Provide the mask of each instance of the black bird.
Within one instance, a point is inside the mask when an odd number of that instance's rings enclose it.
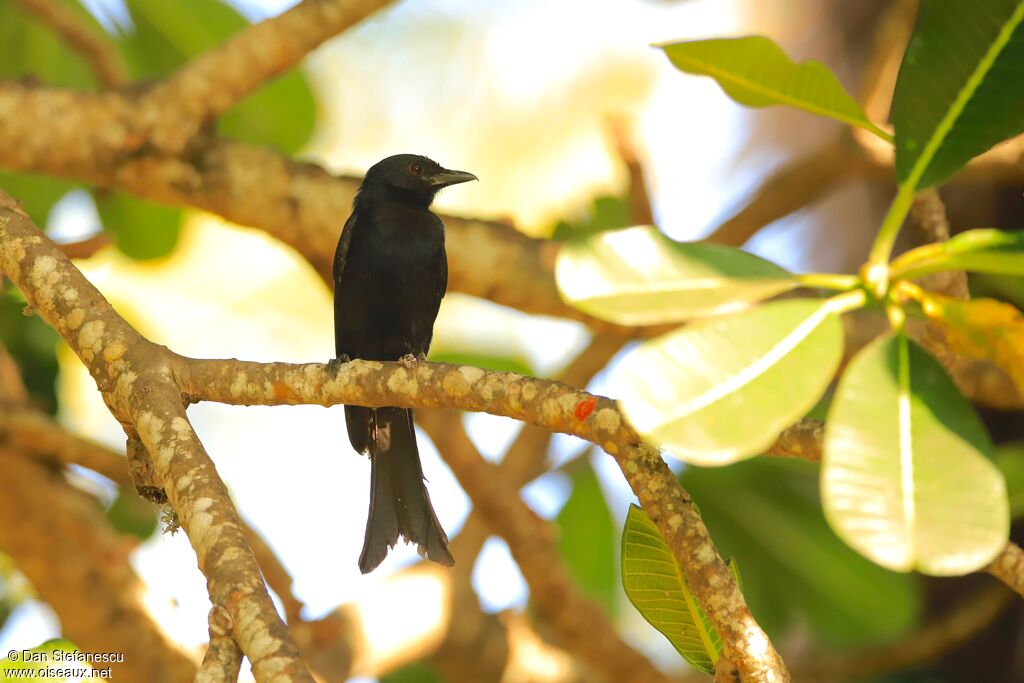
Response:
[[[446,186],[477,179],[473,174],[446,169],[424,156],[404,154],[385,158],[367,171],[339,240],[333,265],[336,359],[358,359],[387,361],[423,359],[429,348],[435,320],[448,283],[443,222],[428,209],[437,192]],[[371,489],[368,519],[359,566],[364,574],[376,568],[401,536],[417,545],[421,556],[449,567],[455,563],[448,549],[448,539],[433,510],[425,484],[414,432],[412,410],[392,407],[376,408],[345,406],[348,435],[354,449],[371,457]]]

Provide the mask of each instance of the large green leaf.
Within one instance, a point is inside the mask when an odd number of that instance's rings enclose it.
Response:
[[[760,453],[773,442],[781,431],[813,407],[831,382],[842,355],[843,336],[833,300],[794,299],[769,303],[739,314],[703,321],[647,342],[623,360],[617,372],[620,403],[627,418],[644,437],[687,462],[703,465],[722,465]]]
[[[123,36],[122,43],[133,77],[147,79],[165,76],[199,54],[220,45],[227,38],[247,25],[246,20],[227,4],[218,0],[126,0],[135,30]],[[273,145],[287,152],[294,152],[302,146],[312,133],[316,115],[316,105],[308,83],[300,71],[294,70],[272,81],[242,101],[221,118],[220,129],[232,137],[248,142]]]
[[[163,205],[137,198],[121,192],[113,192],[100,198],[97,203],[97,209],[106,229],[114,235],[118,248],[127,255],[140,260],[163,257],[173,251],[180,233],[183,212],[180,208]]]
[[[969,2],[946,0],[923,0],[920,7],[918,25],[907,49],[896,84],[892,109],[892,117],[895,129],[896,171],[901,184],[922,188],[941,182],[994,144],[1024,131],[1024,6],[1024,0],[974,0]]]
[[[153,535],[159,525],[158,509],[142,498],[132,489],[119,489],[116,497],[106,512],[107,519],[115,530],[123,534],[135,536],[142,540],[146,540]]]
[[[863,128],[887,140],[891,139],[889,135],[870,122],[860,107],[843,88],[835,76],[825,65],[813,60],[797,64],[790,60],[777,44],[762,35],[746,37],[679,42],[661,46],[674,65],[684,72],[713,77],[730,97],[744,105],[754,107],[784,104]]]
[[[721,468],[686,467],[679,479],[700,507],[701,514],[722,554],[733,557],[743,568],[743,592],[756,618],[773,639],[785,639],[794,627],[817,644],[853,646],[874,643],[901,635],[915,624],[921,607],[920,580],[917,575],[892,573],[860,556],[841,541],[827,525],[820,504],[818,487],[819,469],[816,463],[762,457]]]
[[[556,269],[556,278],[562,295],[568,303],[590,314],[616,323],[637,325],[679,321],[722,312],[738,305],[767,298],[796,287],[798,282],[787,271],[765,260],[737,249],[709,243],[682,243],[671,240],[652,227],[634,227],[623,230],[603,232],[582,240],[567,242],[559,251]]]
[[[881,565],[901,572],[916,568],[931,575],[956,575],[974,571],[988,563],[1006,543],[1009,525],[1007,496],[1003,477],[989,459],[992,449],[987,436],[973,410],[935,360],[902,335],[889,335],[873,341],[854,358],[838,386],[826,424],[822,468],[822,497],[827,519],[837,534],[856,550]]]
[[[721,651],[721,639],[688,587],[685,576],[655,525],[639,507],[631,503],[622,535],[622,576],[625,593],[638,612],[655,628],[667,638],[681,655],[695,668],[706,673],[713,673]]]
[[[567,568],[582,589],[604,607],[607,614],[614,616],[617,610],[616,532],[610,511],[596,475],[587,458],[582,458],[574,468],[571,494],[556,519],[560,529],[559,547]]]

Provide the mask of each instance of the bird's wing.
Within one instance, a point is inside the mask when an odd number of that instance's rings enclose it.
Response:
[[[336,350],[337,357],[341,355],[341,319],[342,281],[349,248],[354,233],[357,220],[357,214],[355,209],[344,225],[337,247],[333,265],[334,301],[334,319]]]

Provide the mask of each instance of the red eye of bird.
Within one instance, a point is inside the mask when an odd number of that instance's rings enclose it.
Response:
[[[418,163],[414,163],[410,165],[409,169],[412,174],[417,176],[421,175],[422,171],[422,166]]]

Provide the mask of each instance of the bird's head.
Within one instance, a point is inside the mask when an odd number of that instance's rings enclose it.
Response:
[[[466,172],[446,169],[427,157],[410,154],[400,154],[385,158],[368,169],[362,185],[361,194],[369,191],[373,194],[384,193],[391,196],[396,196],[415,204],[429,205],[438,191],[444,187],[477,179],[476,175]]]

